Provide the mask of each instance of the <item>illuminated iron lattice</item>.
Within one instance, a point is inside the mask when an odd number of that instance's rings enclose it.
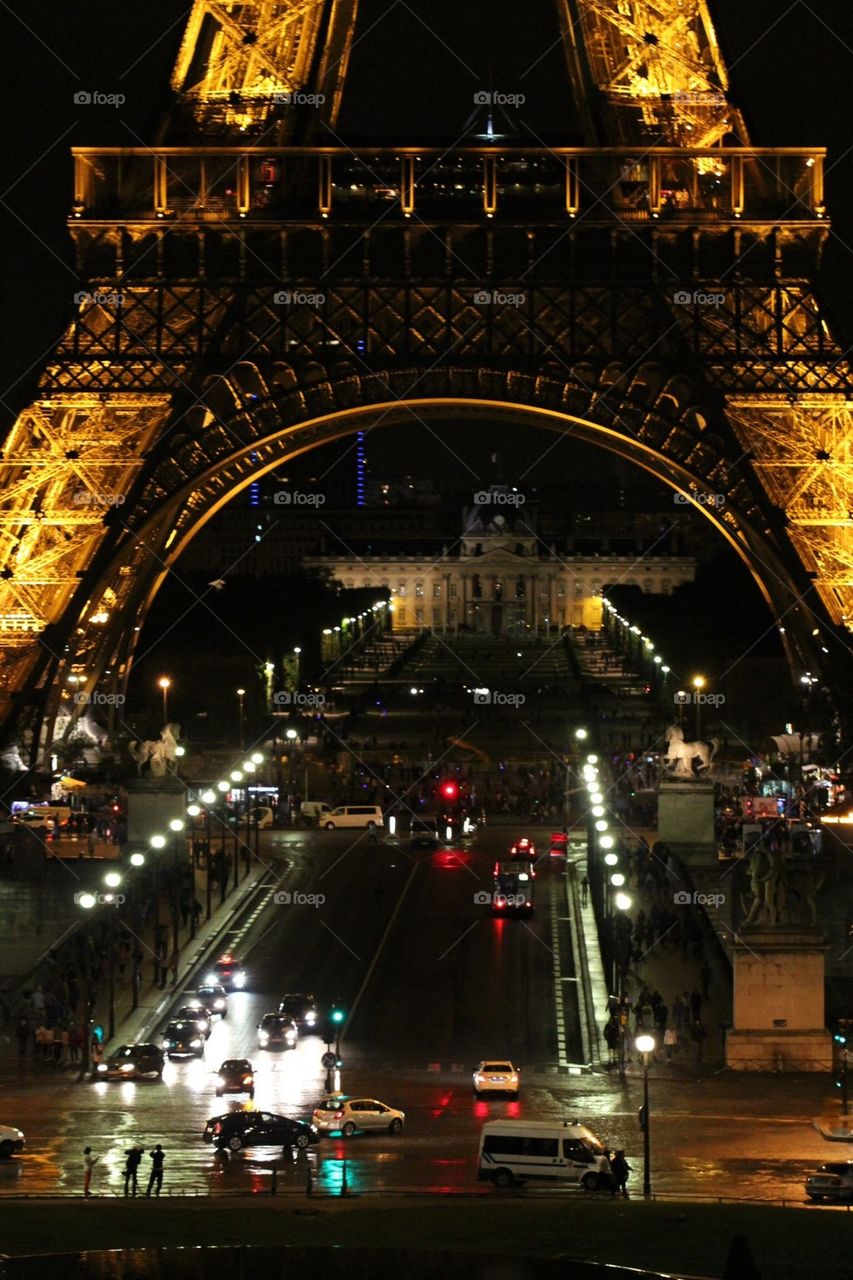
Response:
[[[433,406],[492,401],[496,412],[561,411],[608,434],[611,444],[683,493],[726,495],[717,526],[748,557],[774,616],[786,619],[789,660],[815,667],[810,606],[798,603],[812,583],[833,622],[853,620],[850,371],[811,284],[826,235],[822,149],[751,148],[740,114],[728,98],[727,79],[705,0],[557,0],[572,89],[585,124],[585,148],[391,149],[311,149],[311,127],[337,120],[356,17],[357,0],[194,0],[172,79],[179,105],[163,138],[137,149],[76,148],[71,230],[86,291],[42,375],[38,400],[21,414],[3,446],[0,522],[0,716],[34,712],[33,741],[46,745],[69,688],[122,687],[147,605],[195,527],[288,452],[338,437],[336,414],[365,410],[359,426],[370,429],[372,405],[428,398]],[[481,282],[526,296],[518,308],[483,303]],[[282,306],[279,293],[297,287],[324,298],[314,309]],[[309,117],[299,109],[299,95],[314,96]]]

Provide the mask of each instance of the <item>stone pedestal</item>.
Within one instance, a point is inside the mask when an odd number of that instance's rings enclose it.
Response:
[[[714,785],[710,782],[690,779],[678,780],[672,778],[661,781],[658,791],[658,840],[674,849],[700,848],[705,850],[716,849],[714,818]]]
[[[186,788],[182,782],[172,777],[160,778],[140,778],[130,781],[127,786],[128,823],[127,842],[128,846],[148,848],[150,837],[157,834],[170,836],[169,823],[172,819],[186,820]]]
[[[738,1070],[773,1071],[829,1071],[833,1065],[832,1040],[824,1025],[824,974],[827,945],[819,929],[800,926],[777,926],[744,931],[734,942],[733,1026],[726,1037],[726,1059],[728,1067]]]

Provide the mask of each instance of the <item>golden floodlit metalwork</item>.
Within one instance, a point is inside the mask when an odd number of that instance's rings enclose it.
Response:
[[[824,149],[753,147],[735,106],[705,0],[557,0],[570,84],[584,123],[583,147],[531,147],[469,137],[457,148],[327,146],[339,111],[356,19],[356,0],[194,0],[174,70],[175,111],[151,147],[73,148],[75,169],[70,224],[81,282],[72,321],[45,364],[37,399],[20,416],[3,447],[0,532],[0,692],[3,718],[28,730],[31,755],[48,744],[71,689],[123,688],[147,607],[190,538],[236,493],[298,453],[353,432],[423,417],[532,423],[588,440],[636,463],[702,512],[747,564],[780,630],[792,665],[819,670],[819,624],[853,622],[853,470],[850,370],[813,285],[828,230],[823,189]]]

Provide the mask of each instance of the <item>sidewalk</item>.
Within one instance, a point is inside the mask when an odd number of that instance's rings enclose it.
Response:
[[[34,1030],[40,1024],[71,1031],[84,1025],[87,994],[86,969],[91,973],[92,1023],[104,1030],[104,1052],[150,1034],[172,992],[189,981],[205,955],[270,872],[266,859],[241,866],[242,876],[235,890],[230,875],[228,891],[222,904],[218,887],[214,893],[210,921],[202,913],[193,938],[192,917],[178,924],[178,954],[176,970],[172,971],[172,930],[168,896],[161,891],[159,920],[168,940],[159,967],[166,969],[166,984],[155,980],[155,947],[153,913],[141,883],[136,886],[137,901],[116,921],[107,914],[116,908],[105,907],[87,920],[78,916],[79,926],[36,971],[21,980],[8,999],[12,1016],[0,1039],[0,1062],[8,1069],[33,1063],[55,1069],[79,1070],[80,1060],[67,1043],[59,1050],[59,1063],[46,1053],[45,1059],[35,1053]],[[109,943],[113,928],[115,953],[114,986],[115,1035],[109,1039]],[[193,875],[196,899],[201,905],[206,899],[206,874],[195,868]],[[31,1026],[25,1055],[20,1054],[17,1027],[23,1017]],[[139,974],[137,1006],[134,1010],[133,987],[134,968]],[[28,994],[41,991],[41,1004],[34,1004]]]
[[[692,1011],[688,998],[686,1019],[668,1063],[662,1041],[662,1029],[651,1028],[658,1044],[649,1065],[651,1074],[687,1077],[716,1074],[724,1064],[724,1026],[729,1005],[729,994],[720,989],[717,979],[705,964],[704,949],[698,958],[692,945],[682,946],[674,929],[670,937],[665,933],[654,942],[640,946],[641,960],[629,964],[623,991],[632,1005],[626,1036],[626,1074],[640,1073],[642,1068],[640,1056],[632,1047],[636,1036],[635,1011],[636,1000],[644,985],[650,993],[659,992],[669,1012],[667,1026],[674,1027],[673,1007],[677,998],[699,993],[700,1001],[700,1019],[706,1033],[700,1052],[691,1035]],[[599,1035],[598,1045],[593,1047],[593,1059],[601,1070],[616,1072],[617,1066],[608,1067],[608,1051],[604,1038],[604,1029],[608,1021],[608,992],[594,910],[590,901],[580,911],[581,945],[586,948],[594,1005],[594,1019]],[[628,879],[625,888],[634,901],[628,913],[634,925],[641,910],[648,916],[657,901],[660,906],[662,897],[672,905],[672,890],[637,885],[636,876]],[[587,873],[586,852],[574,848],[569,855],[579,884]]]

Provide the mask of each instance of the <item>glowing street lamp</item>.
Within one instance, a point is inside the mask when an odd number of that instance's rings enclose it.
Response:
[[[163,676],[158,679],[158,685],[162,693],[162,701],[164,725],[169,723],[168,716],[168,695],[172,682],[168,676]]]
[[[244,745],[245,739],[245,733],[244,729],[245,721],[244,708],[245,688],[238,688],[236,692],[239,702],[239,741],[241,749]]]
[[[695,719],[695,727],[696,739],[700,741],[701,731],[701,707],[699,697],[700,692],[706,686],[706,680],[702,675],[693,676],[692,683],[694,691]]]
[[[654,1051],[656,1044],[654,1037],[647,1034],[641,1034],[635,1038],[635,1048],[643,1057],[643,1104],[640,1114],[640,1121],[644,1139],[644,1166],[643,1193],[645,1198],[650,1198],[651,1194],[650,1163],[650,1126],[649,1103],[648,1072],[649,1057]]]

